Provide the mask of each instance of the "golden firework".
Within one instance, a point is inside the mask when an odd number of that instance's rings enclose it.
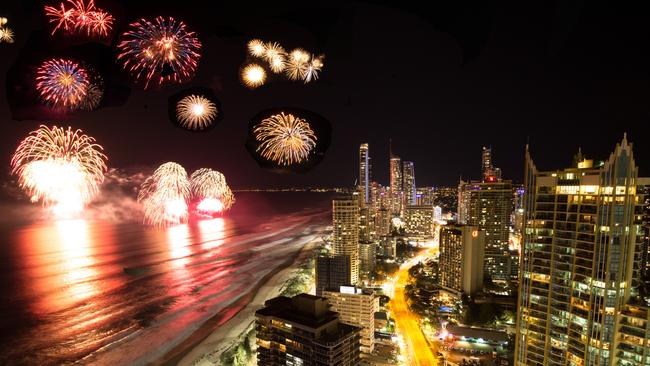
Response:
[[[10,29],[6,27],[0,27],[0,42],[12,43],[14,42],[13,35],[13,31]]]
[[[53,127],[41,126],[38,130],[31,132],[29,136],[23,140],[16,150],[11,161],[12,173],[18,175],[20,185],[30,196],[32,202],[42,201],[45,206],[50,207],[57,214],[71,214],[80,212],[83,208],[95,195],[104,179],[107,157],[103,154],[101,146],[96,144],[94,138],[84,135],[81,130],[76,130]]]
[[[243,69],[241,74],[242,80],[245,85],[250,88],[256,88],[264,84],[266,80],[266,72],[263,67],[257,64],[247,64]]]
[[[317,137],[306,120],[295,116],[293,114],[281,112],[280,114],[273,115],[265,119],[258,125],[253,130],[256,140],[260,142],[257,150],[265,158],[278,164],[286,166],[306,161],[310,153],[316,145]]]
[[[307,83],[313,80],[318,80],[318,73],[322,70],[323,64],[323,56],[319,56],[317,57],[312,57],[311,61],[307,65],[306,71],[303,78],[305,83]]]
[[[286,52],[280,44],[276,42],[267,42],[265,45],[265,50],[264,57],[270,64],[275,59],[279,58],[284,59],[286,56]]]
[[[265,43],[258,39],[254,39],[250,41],[249,41],[247,46],[250,54],[255,57],[263,57],[266,51]]]
[[[178,101],[176,109],[176,115],[178,120],[182,127],[188,128],[194,130],[202,130],[210,126],[213,122],[218,112],[215,104],[209,99],[200,95],[189,95]]]

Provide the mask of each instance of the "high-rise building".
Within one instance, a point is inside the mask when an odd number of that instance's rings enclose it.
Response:
[[[616,326],[616,338],[611,365],[642,366],[650,365],[650,308],[645,304],[626,304],[620,312]]]
[[[291,298],[281,296],[265,301],[265,307],[256,311],[257,365],[262,366],[278,366],[282,365],[305,366],[356,366],[360,365],[360,328],[341,322],[339,313],[330,310],[327,299],[306,294],[301,294]]]
[[[488,178],[489,177],[494,175],[492,161],[491,151],[491,147],[483,147],[482,150],[482,172],[483,180],[487,180]]]
[[[442,219],[442,208],[439,206],[434,206],[434,221],[441,221]]]
[[[357,284],[359,272],[359,202],[358,192],[348,196],[341,196],[332,200],[333,224],[332,246],[331,255],[346,255],[350,257],[352,280],[351,285]]]
[[[368,242],[373,240],[375,236],[375,230],[374,219],[372,216],[372,208],[368,206],[364,206],[359,209],[359,242]]]
[[[416,186],[414,168],[414,163],[410,161],[403,161],[403,186],[405,205],[415,205],[417,204],[416,200],[417,196],[416,191]]]
[[[391,220],[391,212],[387,209],[380,209],[377,214],[375,221],[375,230],[378,237],[383,236],[390,234]]]
[[[647,365],[647,348],[648,332],[647,315],[628,317],[626,305],[636,297],[642,236],[641,226],[643,197],[637,186],[638,169],[633,158],[632,146],[624,136],[606,162],[595,167],[592,160],[579,161],[576,167],[553,171],[538,171],[527,149],[525,171],[525,213],[516,333],[515,359],[518,366],[567,365]],[[639,346],[638,341],[627,337],[629,333],[645,339],[646,350]],[[635,361],[630,363],[623,360],[631,356]],[[637,332],[638,324],[646,329]]]
[[[650,277],[650,178],[638,178],[637,190],[644,195],[642,224],[642,232],[643,238],[641,258],[642,258],[641,270],[643,279],[646,280]]]
[[[469,197],[470,199],[469,189],[473,186],[471,186],[466,182],[461,179],[459,182],[458,189],[457,217],[457,222],[461,224],[466,224],[469,219]]]
[[[373,240],[369,242],[360,242],[359,246],[360,268],[361,273],[365,275],[371,274],[374,270],[376,265],[377,245]]]
[[[390,161],[390,197],[391,203],[390,208],[393,215],[400,215],[401,213],[403,201],[403,183],[401,161],[400,157],[391,154]]]
[[[361,143],[359,151],[359,190],[361,193],[361,200],[362,206],[370,202],[370,194],[369,187],[371,176],[371,169],[369,151],[369,147],[368,143]]]
[[[491,181],[477,182],[473,181],[464,185],[462,194],[467,196],[468,203],[467,224],[478,226],[480,230],[484,230],[486,235],[485,262],[485,274],[489,276],[494,280],[509,280],[517,278],[517,257],[513,258],[509,249],[509,223],[513,204],[512,187],[511,181]]]
[[[431,205],[427,206],[413,206],[409,205],[404,209],[405,226],[406,232],[409,237],[413,237],[425,240],[433,238],[434,214],[434,206]]]
[[[416,187],[416,205],[435,205],[435,187]]]
[[[377,249],[377,256],[381,256],[385,259],[389,259],[394,260],[397,255],[397,242],[396,237],[392,236],[381,236],[379,239]]]
[[[484,272],[483,267],[485,240],[485,232],[481,230],[476,226],[456,225],[446,225],[441,227],[440,232],[439,282],[443,290],[455,296],[459,297],[463,294],[473,296],[482,289]]]
[[[347,286],[343,286],[337,291],[325,291],[323,295],[329,301],[333,311],[340,313],[340,322],[361,328],[360,335],[361,352],[366,353],[372,353],[374,349],[374,315],[379,309],[379,299],[372,290],[362,290],[358,288]]]
[[[329,255],[321,255],[316,258],[315,271],[316,295],[320,296],[324,290],[332,289],[336,289],[341,286],[350,285],[352,284],[352,272],[351,259],[349,255],[339,255],[335,256]]]

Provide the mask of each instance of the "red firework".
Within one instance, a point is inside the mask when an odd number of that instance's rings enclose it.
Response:
[[[131,24],[128,31],[123,34],[118,45],[120,52],[117,59],[123,63],[123,67],[133,73],[138,81],[144,81],[146,90],[150,81],[155,80],[159,86],[165,82],[182,82],[190,79],[196,70],[200,56],[201,43],[194,32],[188,31],[184,22],[158,16],[153,21],[142,19]]]
[[[113,18],[110,14],[100,9],[95,7],[94,0],[89,0],[86,4],[85,0],[67,0],[67,4],[71,7],[66,8],[66,3],[60,2],[59,7],[45,6],[45,13],[50,19],[50,23],[57,23],[52,32],[53,35],[57,30],[62,29],[67,32],[86,32],[89,36],[93,35],[105,37],[112,30]]]
[[[38,68],[36,80],[37,81],[36,88],[42,98],[45,102],[54,106],[69,109],[75,109],[86,97],[87,91],[90,83],[87,71],[78,64],[72,61],[63,59],[54,59],[45,62]]]

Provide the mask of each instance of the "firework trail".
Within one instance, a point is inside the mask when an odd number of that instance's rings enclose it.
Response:
[[[176,109],[176,116],[181,126],[193,130],[202,130],[210,126],[214,121],[218,113],[216,105],[209,99],[201,95],[188,95],[180,100],[177,104]]]
[[[192,173],[190,178],[191,190],[193,199],[199,202],[197,206],[198,211],[210,214],[221,212],[231,208],[235,201],[234,195],[229,187],[223,174],[208,168],[202,168]]]
[[[55,127],[40,126],[38,130],[34,131],[20,143],[11,160],[12,174],[17,174],[19,186],[30,196],[32,202],[41,202],[59,216],[64,216],[81,212],[83,208],[97,193],[104,178],[107,157],[103,154],[101,146],[95,143],[94,138],[84,135],[82,131]]]
[[[200,56],[201,43],[193,32],[187,31],[185,23],[170,18],[158,17],[151,21],[143,19],[131,24],[128,31],[123,34],[118,45],[119,50],[118,61],[122,62],[124,68],[133,73],[138,81],[145,81],[145,90],[153,79],[159,86],[164,82],[182,82],[190,79],[197,68]]]
[[[145,217],[145,222],[153,225],[160,226],[172,224],[177,224],[186,220],[188,216],[188,212],[187,201],[190,195],[190,184],[185,169],[179,164],[172,162],[168,162],[163,164],[155,171],[153,175],[146,179],[141,186],[138,195],[138,201],[143,205]]]
[[[309,154],[315,146],[317,138],[315,134],[306,121],[289,113],[289,114],[282,113],[274,115],[261,121],[253,130],[256,140],[261,142],[257,150],[265,158],[281,165],[291,165],[295,163],[300,163],[307,160]]]
[[[113,17],[108,13],[96,7],[93,0],[88,1],[87,3],[83,0],[67,0],[67,2],[61,2],[58,7],[49,6],[45,6],[45,13],[48,18],[50,23],[56,23],[51,34],[53,35],[60,29],[66,32],[73,33],[79,33],[84,32],[89,36],[97,36],[106,37],[112,29],[113,21]],[[66,3],[70,6],[66,9]]]

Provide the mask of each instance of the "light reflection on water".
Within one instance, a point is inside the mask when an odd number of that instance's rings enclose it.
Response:
[[[105,357],[98,363],[93,353],[99,349],[111,349],[134,360],[155,348],[172,341],[193,322],[211,315],[200,309],[219,308],[219,300],[227,304],[234,295],[239,295],[258,280],[249,268],[270,269],[286,260],[286,253],[277,256],[271,252],[262,257],[253,257],[251,250],[282,237],[302,232],[312,216],[307,215],[283,216],[273,220],[251,219],[234,223],[230,218],[218,218],[165,228],[147,228],[137,224],[118,224],[80,220],[65,220],[37,223],[14,231],[7,236],[7,244],[0,243],[0,249],[4,250],[5,278],[11,285],[11,292],[3,294],[7,301],[0,302],[0,364],[59,364],[79,361],[104,364]],[[129,337],[145,329],[150,332],[148,336]],[[328,215],[319,214],[319,222]],[[142,341],[148,346],[140,347]]]

